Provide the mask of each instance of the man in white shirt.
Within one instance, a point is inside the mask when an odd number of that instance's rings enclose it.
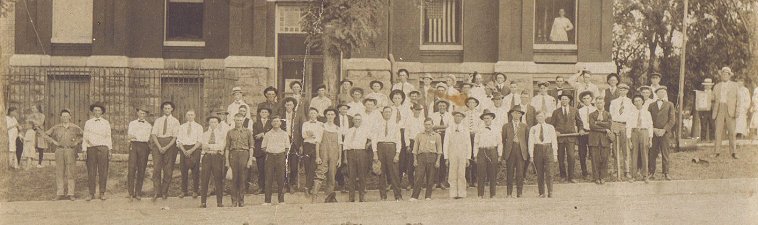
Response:
[[[657,99],[658,98],[654,98],[653,92],[650,86],[642,86],[638,88],[638,93],[642,96],[644,101],[643,108],[644,109],[648,109],[650,105],[650,104],[654,103]]]
[[[152,126],[146,119],[146,117],[149,112],[145,106],[136,107],[137,116],[138,118],[129,123],[127,133],[130,144],[127,178],[127,187],[130,198],[140,200],[142,195],[142,189],[149,152],[149,142]]]
[[[715,124],[715,145],[713,157],[717,157],[720,155],[722,142],[725,134],[728,134],[729,146],[730,152],[733,159],[738,159],[736,152],[736,128],[737,106],[740,102],[744,102],[740,98],[739,89],[736,83],[730,80],[733,74],[729,67],[724,67],[719,72],[720,78],[720,82],[713,87],[713,105],[710,119],[714,120]]]
[[[533,97],[531,101],[531,105],[535,108],[537,113],[544,113],[549,117],[545,119],[550,121],[549,114],[550,116],[556,107],[556,101],[554,97],[548,94],[548,87],[549,83],[545,82],[539,82],[538,84],[539,90],[539,94]]]
[[[203,133],[200,141],[202,146],[202,154],[201,195],[201,207],[206,208],[206,201],[208,194],[208,188],[211,175],[213,176],[214,185],[217,189],[216,193],[217,205],[219,207],[223,207],[222,201],[223,197],[223,188],[219,188],[224,186],[224,171],[226,170],[225,161],[225,155],[229,153],[225,151],[227,131],[219,126],[222,119],[212,116],[207,119],[209,129]]]
[[[406,149],[401,153],[399,165],[400,180],[402,180],[402,175],[405,174],[408,178],[408,185],[404,188],[409,191],[412,186],[415,181],[415,168],[413,165],[414,158],[413,151],[413,147],[415,144],[415,137],[420,133],[424,132],[424,128],[423,123],[426,118],[423,113],[425,111],[423,105],[419,104],[413,104],[411,108],[412,110],[412,115],[406,121],[406,128],[405,143],[407,143]]]
[[[317,162],[316,161],[319,151],[319,147],[323,133],[323,123],[318,121],[318,110],[312,107],[309,111],[309,120],[302,125],[303,147],[303,154],[306,158],[303,159],[304,163],[306,179],[306,194],[313,194],[309,191],[315,192],[319,190],[312,190],[315,177],[315,173]]]
[[[154,148],[152,152],[152,158],[154,166],[153,175],[153,179],[155,194],[152,199],[154,201],[161,196],[165,201],[168,196],[168,191],[171,181],[178,149],[176,146],[176,135],[177,129],[180,125],[179,121],[171,115],[175,107],[173,102],[168,101],[161,104],[163,115],[155,120],[151,134],[151,141]]]
[[[355,114],[353,117],[353,122],[354,126],[348,129],[343,147],[347,161],[348,171],[349,202],[355,202],[355,191],[359,193],[359,202],[365,202],[365,190],[366,176],[368,166],[367,166],[370,155],[366,148],[366,144],[372,135],[372,128],[363,126],[362,123],[362,114]]]
[[[454,118],[454,123],[446,129],[446,135],[443,141],[443,155],[449,169],[448,183],[450,184],[450,197],[456,199],[465,198],[467,186],[466,172],[472,153],[472,141],[469,128],[464,124],[462,122],[466,116],[464,113],[458,112],[453,112]]]
[[[401,139],[400,128],[398,123],[392,119],[392,113],[393,111],[391,107],[384,107],[381,114],[382,115],[382,119],[379,127],[374,127],[373,129],[380,132],[374,132],[374,137],[372,138],[373,156],[374,163],[380,162],[382,171],[379,180],[379,188],[381,201],[387,199],[386,187],[388,179],[390,181],[396,202],[403,199],[399,185],[399,180],[397,163],[399,162]]]
[[[490,194],[490,198],[494,197],[496,193],[496,179],[499,160],[502,156],[503,148],[501,129],[501,127],[493,126],[492,122],[496,115],[486,110],[479,118],[485,122],[478,129],[474,141],[474,150],[473,157],[476,159],[478,183],[477,188],[479,198],[483,198],[485,189],[485,180],[489,180]]]
[[[539,123],[531,128],[529,134],[529,155],[535,166],[537,174],[537,180],[539,195],[540,198],[552,198],[552,182],[551,163],[557,161],[557,153],[558,149],[557,136],[554,127],[550,124],[546,123],[546,113],[540,113],[536,115],[537,122]],[[547,197],[545,194],[545,187],[547,187]]]
[[[629,111],[627,118],[627,134],[630,138],[630,154],[626,155],[631,159],[631,168],[630,172],[633,177],[642,177],[642,178],[646,184],[648,181],[648,159],[649,149],[652,144],[653,132],[653,124],[651,115],[648,110],[643,108],[644,101],[642,96],[636,95],[633,99],[635,108]],[[632,182],[635,180],[630,180],[628,181]]]
[[[192,194],[193,198],[197,198],[199,191],[199,182],[200,178],[199,173],[200,165],[200,151],[197,150],[201,147],[200,139],[203,132],[203,127],[194,120],[196,116],[194,110],[188,110],[185,114],[185,123],[179,126],[177,133],[177,138],[176,145],[180,151],[180,164],[182,181],[181,186],[182,193],[180,193],[179,198],[183,198],[185,196],[189,196],[187,185],[190,171],[192,172],[192,183],[191,187],[193,192]]]
[[[591,73],[588,69],[584,69],[568,79],[568,83],[572,85],[576,90],[577,88],[577,93],[581,93],[585,91],[590,91],[594,96],[598,96],[600,94],[599,89],[595,84],[591,82]]]
[[[348,114],[352,116],[353,115],[363,112],[365,109],[363,101],[364,91],[362,88],[356,87],[350,91],[353,100],[351,102],[347,103],[347,106],[349,106]]]
[[[82,147],[87,149],[85,157],[87,162],[88,175],[89,193],[90,194],[86,200],[89,201],[95,197],[96,187],[99,186],[100,193],[99,197],[102,201],[106,199],[104,195],[106,191],[107,175],[109,161],[111,152],[113,148],[110,123],[105,119],[101,117],[106,111],[104,106],[100,103],[95,103],[90,106],[90,111],[94,117],[85,122],[84,131],[84,142]]]
[[[398,79],[397,83],[393,84],[391,90],[401,90],[407,97],[411,91],[415,91],[415,86],[408,82],[409,74],[408,70],[404,69],[399,69],[397,73],[398,77]]]
[[[590,132],[589,115],[598,110],[596,107],[592,105],[595,96],[589,91],[584,91],[579,94],[579,98],[582,106],[579,110],[579,114],[581,121],[582,125],[579,130],[578,146],[579,160],[583,178],[588,180],[589,174],[587,168],[587,154],[589,150],[589,134]]]
[[[511,88],[511,93],[505,96],[504,95],[503,103],[508,109],[509,110],[513,108],[514,106],[519,105],[521,104],[520,95],[521,91],[517,90],[517,88]],[[516,86],[517,84],[512,82],[511,86]],[[506,117],[506,122],[507,120],[507,114],[503,116]]]
[[[318,111],[318,115],[319,121],[324,121],[324,110],[325,110],[331,106],[332,104],[331,100],[326,96],[326,86],[322,85],[321,85],[316,89],[317,91],[317,96],[311,99],[310,106],[310,107],[314,108]]]
[[[610,113],[613,120],[611,129],[616,135],[614,146],[615,155],[620,163],[623,159],[624,166],[623,170],[627,179],[632,179],[629,175],[630,169],[629,158],[624,157],[629,154],[628,138],[626,130],[626,123],[629,112],[634,109],[634,106],[631,99],[627,97],[629,86],[624,83],[618,85],[618,89],[619,97],[611,101],[610,108]],[[620,173],[622,171],[616,171]]]
[[[511,109],[507,106],[503,104],[503,100],[504,96],[500,93],[499,92],[495,92],[492,98],[493,106],[489,108],[489,111],[496,114],[497,115],[502,115],[495,118],[493,121],[494,126],[499,126],[501,127],[508,122],[507,119],[508,117],[506,116],[510,110]]]
[[[239,111],[240,107],[244,105],[245,106],[249,109],[250,107],[250,105],[246,103],[244,99],[243,98],[243,94],[244,94],[241,87],[234,87],[232,90],[232,94],[234,98],[234,102],[228,105],[227,110],[227,112],[231,113],[232,115],[236,115]],[[250,118],[249,110],[245,113],[245,118]],[[230,124],[233,124],[233,118],[228,118],[230,119],[226,122]]]
[[[286,131],[282,130],[281,127],[282,122],[279,116],[274,116],[272,120],[272,129],[264,135],[261,147],[265,150],[267,155],[265,171],[266,175],[265,188],[265,201],[264,205],[270,205],[273,192],[273,183],[277,182],[277,195],[279,204],[284,204],[285,169],[285,160],[287,152],[291,146],[289,136]]]

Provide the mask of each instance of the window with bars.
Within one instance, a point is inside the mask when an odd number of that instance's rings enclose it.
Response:
[[[302,27],[301,22],[306,10],[305,6],[279,6],[278,9],[279,10],[278,17],[278,33],[304,33]]]
[[[426,45],[461,45],[461,22],[462,15],[461,4],[461,0],[427,0],[423,6],[422,26],[423,32],[422,43]]]
[[[203,37],[204,3],[203,5],[203,0],[167,0],[166,9],[166,41],[202,41]]]

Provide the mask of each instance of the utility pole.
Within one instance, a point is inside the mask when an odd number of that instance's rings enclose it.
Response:
[[[678,123],[676,136],[677,144],[677,148],[680,149],[681,147],[681,139],[683,123],[684,97],[684,89],[686,70],[686,55],[687,33],[687,29],[688,23],[687,19],[688,15],[688,0],[684,0],[684,5],[682,25],[682,30],[683,36],[681,48],[680,61],[680,71],[678,97]]]

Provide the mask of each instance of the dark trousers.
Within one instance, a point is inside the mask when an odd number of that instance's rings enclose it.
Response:
[[[191,189],[193,193],[198,193],[199,189],[199,185],[200,175],[199,173],[200,169],[200,164],[201,150],[202,149],[198,148],[187,157],[184,153],[180,153],[180,164],[182,181],[181,186],[182,184],[181,190],[185,195],[189,192],[187,187],[189,182],[190,171],[192,174],[192,180]],[[195,145],[184,145],[183,147],[188,150],[192,148]]]
[[[96,192],[96,187],[99,186],[99,190],[102,195],[106,192],[106,187],[108,176],[109,153],[109,149],[105,146],[95,146],[93,147],[87,147],[87,157],[86,161],[88,174],[88,184],[90,195],[94,195]]]
[[[367,174],[366,166],[368,163],[367,159],[368,151],[363,149],[351,149],[346,151],[347,162],[348,170],[348,181],[347,183],[349,191],[349,200],[354,203],[355,199],[355,193],[357,190],[362,201],[365,193],[366,174]]]
[[[632,176],[637,176],[638,170],[641,177],[648,177],[648,170],[649,140],[649,132],[653,132],[645,129],[633,129],[630,137],[631,143],[631,150],[630,148],[631,156],[631,167],[630,171]]]
[[[479,197],[483,197],[485,190],[485,179],[489,180],[490,193],[490,197],[494,197],[496,193],[497,176],[498,160],[497,148],[493,147],[488,148],[479,148],[478,151],[479,151],[476,158],[477,168],[477,175],[478,179],[477,186],[477,192]]]
[[[300,160],[304,160],[304,166],[306,179],[305,184],[307,189],[312,190],[315,177],[316,163],[315,161],[316,157],[316,145],[312,143],[304,142],[303,145],[303,155],[308,157],[303,158]]]
[[[589,144],[589,135],[578,136],[578,152],[580,165],[582,173],[582,176],[588,176],[589,174],[587,170],[587,157],[589,149],[588,142]]]
[[[232,178],[231,196],[233,203],[244,203],[244,191],[246,183],[247,173],[247,163],[249,159],[250,155],[248,150],[232,150],[229,154],[229,161],[232,172],[233,177]]]
[[[574,149],[575,143],[571,142],[567,142],[563,143],[558,143],[558,161],[560,174],[561,178],[569,179],[573,179],[575,163]],[[566,164],[569,164],[567,169]]]
[[[517,191],[517,197],[522,195],[524,181],[523,176],[523,170],[525,162],[522,155],[520,147],[518,144],[514,144],[510,153],[509,156],[506,156],[506,177],[507,195],[512,195],[513,185],[515,180]]]
[[[412,147],[414,144],[414,140],[410,140],[410,145],[407,145],[401,150],[399,162],[399,178],[398,182],[402,184],[403,175],[407,176],[409,186],[412,186],[414,179],[414,168],[413,164],[414,156],[412,152]]]
[[[216,188],[216,192],[215,192],[218,205],[222,203],[223,194],[223,190],[224,172],[227,168],[224,166],[225,160],[223,154],[204,154],[202,158],[201,183],[201,202],[206,203],[207,198],[208,194],[208,190],[211,176],[213,177],[214,185]]]
[[[437,170],[435,164],[440,157],[435,153],[423,153],[416,155],[418,165],[415,170],[416,174],[415,175],[416,180],[415,181],[412,196],[413,199],[418,199],[421,191],[422,185],[426,184],[425,185],[425,198],[431,198],[435,180],[435,174]]]
[[[534,146],[534,151],[533,155],[534,159],[534,164],[536,168],[538,189],[540,195],[545,195],[545,187],[547,187],[547,194],[550,195],[553,189],[552,180],[552,174],[550,171],[553,154],[553,150],[550,144],[538,144]]]
[[[36,148],[36,150],[38,154],[38,165],[42,165],[42,162],[44,157],[44,153],[45,149],[41,148]]]
[[[648,166],[649,166],[648,172],[652,175],[654,175],[656,171],[656,166],[658,154],[661,154],[662,158],[662,170],[663,174],[669,174],[669,135],[668,133],[660,137],[654,136],[652,142],[652,147],[650,150],[649,158],[649,162]]]
[[[266,158],[268,157],[266,155],[259,157],[255,157],[256,161],[255,164],[257,171],[257,180],[258,184],[259,192],[265,190],[267,180],[266,175],[267,174],[265,171],[266,166],[265,165],[267,161]],[[252,171],[248,170],[249,173],[252,173]],[[249,177],[252,174],[248,174]],[[252,181],[252,178],[248,180]],[[281,176],[284,177],[284,175]]]
[[[397,163],[394,162],[394,158],[397,152],[397,144],[393,143],[379,143],[377,146],[378,150],[377,152],[379,160],[381,163],[381,170],[382,172],[380,176],[379,186],[380,196],[382,200],[387,198],[386,188],[388,179],[394,194],[396,200],[403,198],[401,192],[399,185],[400,181]]]
[[[157,148],[152,151],[154,167],[153,176],[154,189],[156,192],[156,197],[159,196],[167,197],[169,188],[171,181],[177,154],[178,150],[174,143],[172,147],[168,148],[165,153],[161,153]],[[158,142],[163,146],[166,146],[172,138],[168,137],[169,138],[158,138]]]
[[[712,111],[699,111],[698,114],[700,118],[700,136],[702,140],[709,141],[713,140],[715,135],[714,128],[714,121],[712,118]]]
[[[24,144],[20,137],[15,140],[16,144],[15,154],[17,161],[17,165],[21,166],[21,160],[23,153],[23,146]]]
[[[266,158],[267,163],[265,166],[265,203],[271,203],[271,200],[274,189],[273,187],[275,181],[277,186],[278,202],[280,203],[284,202],[284,194],[285,172],[285,161],[286,153],[281,153],[275,154],[271,153],[267,153]]]
[[[448,169],[444,157],[441,157],[440,161],[440,165],[437,171],[437,183],[438,185],[442,185],[449,186],[447,185],[446,185],[448,178]],[[445,132],[440,132],[441,140],[444,140],[445,134]]]
[[[592,155],[592,164],[593,176],[594,180],[604,179],[607,175],[608,169],[608,163],[610,148],[610,146],[591,146],[590,148],[592,152],[591,157]]]
[[[472,160],[469,160],[469,165],[466,169],[465,173],[466,175],[466,179],[469,183],[469,186],[474,186],[473,184],[477,183],[477,179],[476,175],[477,173],[477,169],[476,162]],[[471,144],[472,153],[471,153],[473,156],[473,149],[475,134],[471,134],[471,140],[472,146]]]
[[[289,168],[289,172],[287,175],[287,182],[290,188],[294,188],[297,187],[298,183],[299,158],[297,150],[293,149],[291,149],[289,154],[288,156],[287,167]]]
[[[149,149],[147,142],[131,142],[131,148],[129,152],[128,161],[127,183],[127,187],[129,195],[133,197],[140,197],[142,194],[142,188],[145,175],[145,172],[148,159]]]

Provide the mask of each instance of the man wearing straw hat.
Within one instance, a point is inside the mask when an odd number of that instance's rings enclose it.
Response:
[[[137,118],[129,123],[127,133],[130,144],[127,179],[127,185],[130,201],[132,199],[141,200],[143,182],[149,153],[149,141],[152,128],[151,123],[146,120],[147,115],[149,112],[148,108],[144,106],[136,106]]]
[[[560,107],[553,111],[551,118],[551,123],[555,128],[558,139],[558,159],[560,175],[563,180],[568,182],[575,183],[573,179],[575,162],[574,147],[577,141],[578,131],[578,127],[582,127],[581,119],[576,108],[569,106],[573,95],[565,92],[558,96],[560,100]],[[569,167],[565,167],[567,163]]]
[[[737,111],[737,103],[740,102],[738,91],[739,89],[736,83],[729,79],[734,75],[729,67],[723,67],[719,72],[721,80],[718,84],[715,85],[713,91],[714,97],[714,101],[711,118],[715,120],[715,141],[716,139],[714,157],[718,157],[720,154],[721,144],[726,130],[729,140],[730,151],[732,158],[737,159],[736,150],[736,135],[735,131]]]
[[[243,98],[244,92],[243,92],[241,87],[234,87],[232,90],[232,94],[234,98],[234,102],[233,102],[227,106],[227,112],[232,113],[230,114],[235,115],[238,113],[241,106],[246,106],[248,110],[245,115],[246,118],[250,118],[250,113],[249,115],[250,109],[251,109],[249,104],[247,104]],[[228,123],[233,124],[233,118],[229,118],[227,121]]]
[[[449,169],[448,183],[450,184],[450,188],[449,193],[451,198],[458,199],[466,197],[466,191],[467,185],[466,172],[472,153],[472,141],[470,137],[469,127],[464,124],[463,121],[466,116],[463,112],[456,111],[452,113],[454,118],[454,124],[451,124],[446,130],[446,135],[443,141],[443,155]]]

